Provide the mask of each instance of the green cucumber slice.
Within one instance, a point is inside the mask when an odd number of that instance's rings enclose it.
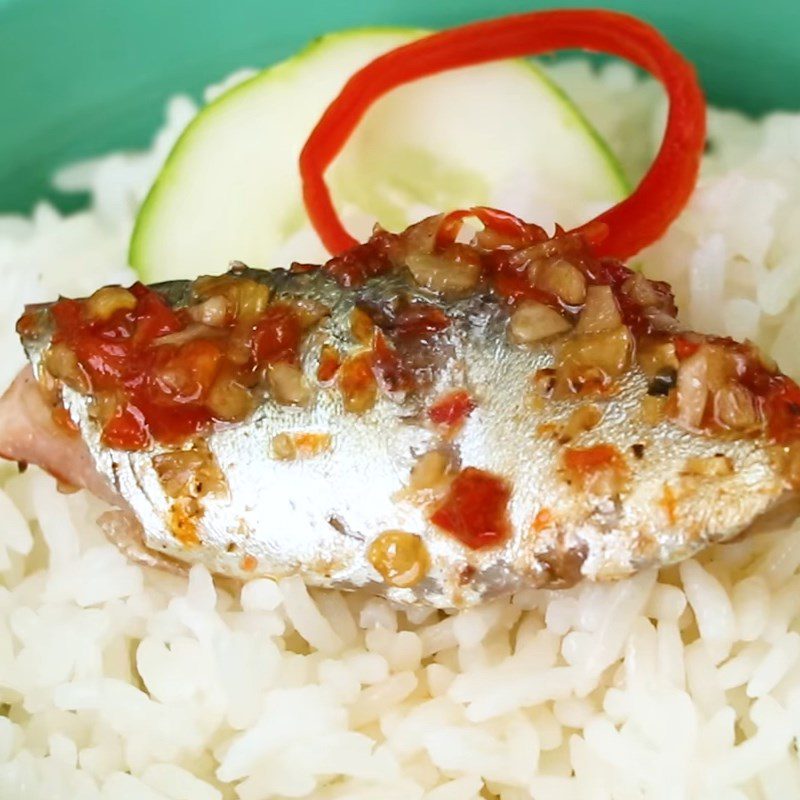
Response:
[[[366,236],[376,220],[389,229],[399,229],[428,213],[476,204],[495,204],[541,224],[573,225],[620,199],[629,189],[620,167],[607,146],[567,98],[538,68],[526,61],[506,61],[449,72],[399,88],[375,104],[328,174],[334,198],[354,236]],[[324,36],[293,57],[254,76],[204,107],[180,137],[138,214],[130,248],[130,263],[148,283],[223,271],[234,258],[255,267],[271,267],[324,255],[320,244],[311,231],[302,204],[297,161],[301,147],[326,106],[352,73],[381,53],[423,35],[425,31],[402,29],[359,29]]]

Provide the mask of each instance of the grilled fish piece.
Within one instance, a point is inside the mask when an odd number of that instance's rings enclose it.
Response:
[[[224,276],[145,287],[103,288],[87,299],[29,307],[17,326],[41,391],[72,451],[90,456],[97,472],[141,525],[141,551],[241,579],[299,573],[310,585],[369,589],[400,601],[462,607],[528,586],[563,588],[582,578],[613,579],[689,556],[710,543],[734,537],[777,508],[795,514],[800,426],[800,389],[749,345],[681,331],[669,286],[643,278],[615,261],[595,259],[580,237],[562,234],[550,239],[534,225],[504,238],[485,230],[464,244],[439,238],[440,216],[393,235],[378,229],[369,242],[319,267],[294,265],[292,270],[256,271],[237,264]],[[5,439],[0,450],[19,459],[28,452]]]

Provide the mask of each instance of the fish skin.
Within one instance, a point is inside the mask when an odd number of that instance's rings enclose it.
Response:
[[[607,400],[590,399],[603,411],[599,424],[570,443],[579,447],[610,443],[624,455],[630,472],[629,487],[619,501],[589,494],[569,485],[558,467],[562,445],[538,426],[565,421],[584,400],[543,400],[539,409],[530,403],[531,376],[539,369],[552,366],[558,340],[534,347],[513,346],[507,339],[508,305],[494,296],[480,293],[449,302],[415,285],[404,270],[380,276],[355,289],[345,289],[320,270],[305,273],[247,270],[244,275],[270,285],[276,298],[313,298],[326,304],[332,312],[309,333],[301,349],[305,376],[313,376],[321,344],[334,343],[345,356],[358,348],[350,333],[350,313],[357,302],[379,303],[401,295],[441,307],[453,322],[436,340],[444,359],[427,391],[400,401],[381,394],[374,408],[362,415],[345,412],[337,389],[316,387],[308,408],[282,406],[266,398],[249,420],[210,431],[206,440],[227,480],[227,494],[202,497],[204,512],[196,524],[200,546],[184,546],[169,529],[172,499],[166,496],[151,461],[154,455],[171,450],[158,444],[143,453],[111,450],[101,444],[99,427],[89,414],[89,399],[63,385],[62,397],[100,472],[141,521],[145,548],[185,563],[202,563],[217,574],[245,579],[259,575],[282,576],[299,573],[310,586],[366,589],[401,602],[460,608],[526,587],[558,587],[565,584],[552,562],[579,552],[580,576],[598,580],[622,578],[638,570],[683,559],[711,543],[735,537],[765,513],[793,495],[763,440],[720,438],[690,433],[666,419],[655,426],[644,423],[640,409],[648,382],[636,365],[618,380],[618,391]],[[461,466],[475,466],[507,478],[513,490],[509,511],[513,534],[503,545],[472,551],[428,521],[425,507],[398,498],[419,455],[442,446],[441,433],[422,420],[427,406],[445,391],[466,388],[478,402],[452,443]],[[430,573],[421,583],[408,589],[387,585],[365,557],[370,540],[386,529],[420,534],[430,554]],[[270,453],[273,436],[291,431],[331,434],[332,449],[312,458],[280,462]],[[732,460],[732,475],[702,479],[683,474],[687,459],[722,454]],[[40,330],[22,340],[37,375],[51,334],[48,306],[40,306]],[[155,286],[174,306],[187,303],[191,283],[180,281]],[[532,524],[543,508],[552,516],[541,531]],[[645,445],[641,459],[631,454],[633,444]],[[257,560],[255,571],[242,568],[249,556]]]

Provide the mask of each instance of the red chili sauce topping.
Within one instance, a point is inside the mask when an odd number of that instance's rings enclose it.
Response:
[[[476,407],[475,402],[467,391],[462,389],[451,392],[439,398],[429,409],[429,418],[435,424],[450,427],[455,427],[461,424],[471,413]]]
[[[384,390],[391,395],[398,393],[402,395],[413,390],[416,386],[416,379],[411,369],[404,361],[382,331],[378,330],[374,336],[372,350],[372,366],[376,376]]]
[[[577,340],[571,351],[564,350],[563,380],[554,384],[582,394],[613,393],[613,380],[633,366],[652,345],[673,344],[671,362],[647,377],[654,381],[649,393],[669,396],[664,412],[681,426],[713,435],[732,431],[742,435],[765,434],[780,445],[800,439],[800,387],[764,360],[754,346],[727,339],[682,332],[676,318],[677,308],[668,283],[650,280],[615,259],[593,255],[592,230],[568,233],[560,229],[551,237],[542,228],[495,210],[480,208],[427,218],[397,235],[379,229],[368,242],[330,260],[324,268],[346,286],[358,285],[371,277],[397,269],[409,269],[412,280],[449,298],[450,287],[456,286],[454,297],[481,292],[492,293],[508,303],[510,314],[524,303],[540,304],[559,313],[568,324],[567,341]],[[730,360],[725,386],[709,382],[705,414],[690,423],[678,410],[679,375],[685,361],[699,351]],[[437,307],[411,304],[392,318],[377,322],[398,342],[406,330],[423,337],[447,322],[436,318],[443,313]],[[587,294],[592,287],[609,287],[617,319],[601,330],[586,324]],[[481,226],[468,242],[456,241],[469,218],[477,218]],[[730,414],[718,414],[714,408],[751,405],[750,418],[738,407]],[[472,284],[463,265],[479,264]],[[627,345],[616,331],[629,331],[631,346]],[[433,415],[446,413],[439,408],[430,410]]]
[[[570,448],[565,451],[564,459],[567,466],[576,473],[585,474],[590,474],[598,470],[617,466],[620,462],[620,454],[615,447],[605,444],[601,444],[586,448]]]
[[[324,344],[321,349],[317,373],[317,379],[321,384],[326,384],[332,381],[335,377],[341,365],[342,361],[340,353],[336,348],[329,344]]]
[[[368,411],[376,402],[379,389],[391,398],[401,401],[410,393],[423,387],[430,378],[431,367],[438,359],[434,338],[449,327],[451,320],[440,308],[424,302],[410,302],[406,297],[398,297],[384,304],[358,304],[350,315],[350,334],[355,343],[363,347],[339,361],[337,352],[329,345],[322,345],[317,376],[322,383],[329,382],[336,375],[345,410],[356,413]]]
[[[621,491],[628,473],[627,463],[616,447],[606,444],[599,444],[584,448],[566,448],[563,452],[563,466],[568,480],[578,488],[588,490],[599,490],[606,495]]]
[[[507,508],[512,490],[505,480],[495,474],[473,467],[467,467],[456,476],[441,504],[430,517],[433,523],[452,535],[468,547],[477,549],[494,546],[501,543],[508,537],[510,530]]]
[[[372,235],[368,241],[353,248],[340,255],[329,260],[323,267],[324,271],[333,277],[342,286],[348,288],[362,285],[367,279],[386,273],[392,269],[392,261],[390,257],[390,250],[396,241],[396,235],[379,229]]]
[[[166,443],[178,443],[208,428],[214,421],[237,421],[252,410],[255,388],[262,383],[269,364],[280,362],[296,363],[303,330],[301,318],[294,306],[279,302],[270,303],[267,288],[249,279],[227,276],[195,284],[200,294],[194,307],[172,309],[159,292],[136,283],[128,290],[116,289],[118,302],[95,314],[92,300],[62,299],[52,306],[55,325],[53,346],[64,344],[77,356],[77,367],[88,382],[102,430],[102,442],[110,447],[126,450],[142,450],[154,439]]]
[[[536,343],[537,330],[559,330],[560,342],[554,372],[555,397],[570,393],[614,392],[613,381],[631,368],[636,358],[651,382],[648,392],[664,401],[664,413],[686,429],[713,434],[730,432],[751,436],[763,434],[781,445],[800,439],[800,388],[748,344],[680,331],[674,299],[668,284],[648,280],[614,259],[594,257],[589,234],[558,231],[552,238],[541,228],[497,211],[481,209],[428,218],[396,235],[379,229],[366,243],[330,260],[322,269],[345,286],[357,286],[373,276],[396,269],[407,269],[415,281],[448,300],[478,293],[493,294],[507,303],[513,322],[518,309],[521,315],[515,329],[518,343]],[[101,290],[86,301],[62,300],[54,305],[55,345],[64,344],[74,353],[81,376],[95,397],[105,445],[140,450],[153,439],[168,443],[182,441],[217,421],[242,420],[252,408],[271,363],[296,364],[301,340],[313,314],[299,304],[272,301],[265,286],[238,275],[197,281],[193,306],[173,310],[158,292],[137,284],[129,289]],[[452,322],[441,306],[405,297],[380,306],[359,307],[354,317],[365,355],[347,353],[340,364],[329,349],[321,360],[319,378],[326,384],[336,377],[350,409],[362,411],[373,405],[376,387],[397,399],[424,387],[439,367],[436,339]],[[429,409],[434,424],[454,425],[471,410],[462,396]],[[704,394],[685,397],[683,374],[690,369],[697,371]],[[456,241],[467,218],[477,216],[483,226],[467,242]],[[669,350],[661,364],[646,355],[666,344]],[[530,306],[546,306],[544,315]],[[608,287],[601,298],[596,287]]]

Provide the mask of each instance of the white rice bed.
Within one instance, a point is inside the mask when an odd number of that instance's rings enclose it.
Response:
[[[697,559],[613,585],[584,585],[565,592],[530,591],[459,614],[397,609],[383,600],[338,592],[308,591],[299,580],[256,580],[240,589],[214,584],[204,568],[193,568],[188,580],[131,565],[108,543],[94,522],[102,506],[87,494],[59,495],[51,478],[32,468],[21,476],[6,468],[0,496],[0,796],[12,800],[258,800],[301,797],[376,800],[626,800],[698,798],[783,800],[800,796],[800,526],[713,548]],[[691,206],[667,236],[641,259],[647,272],[675,284],[686,321],[703,329],[753,338],[769,349],[787,371],[800,376],[800,303],[800,116],[774,115],[758,123],[715,111],[710,117],[713,147]],[[64,219],[42,204],[29,219],[0,217],[0,271],[5,279],[0,309],[0,383],[8,380],[21,362],[11,328],[22,302],[63,291],[75,294],[107,281],[126,280],[125,246],[136,208],[175,136],[195,112],[188,100],[172,101],[166,126],[149,153],[113,156],[66,172],[60,182],[93,189],[94,210]],[[558,76],[633,170],[641,169],[657,137],[662,108],[653,85],[635,84],[631,72],[615,66],[597,77],[580,63],[559,67]]]

